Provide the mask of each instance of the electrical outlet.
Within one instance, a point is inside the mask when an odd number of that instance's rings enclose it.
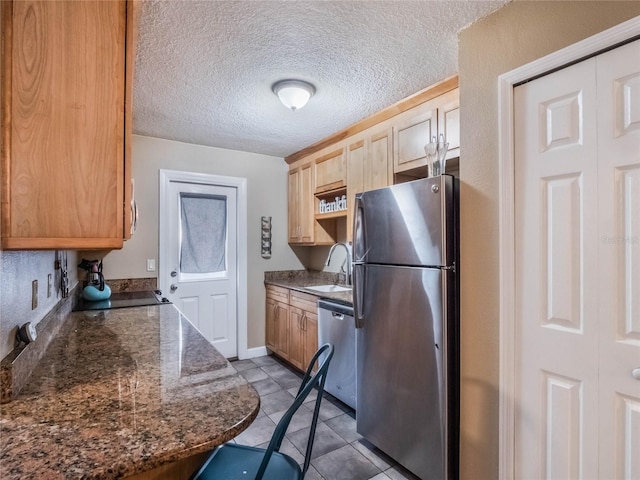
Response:
[[[37,279],[32,281],[32,310],[35,310],[38,306],[38,281]]]
[[[50,298],[52,294],[52,275],[50,272],[47,277],[47,298]]]

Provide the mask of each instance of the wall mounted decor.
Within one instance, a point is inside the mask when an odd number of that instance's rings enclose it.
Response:
[[[271,258],[271,240],[272,236],[271,231],[271,224],[272,216],[262,216],[261,219],[261,256],[266,259]]]

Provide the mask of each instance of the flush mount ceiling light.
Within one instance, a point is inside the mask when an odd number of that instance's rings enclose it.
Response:
[[[311,84],[307,82],[299,80],[283,80],[275,83],[272,87],[273,92],[277,95],[282,103],[293,111],[304,107],[310,98],[315,92],[315,87]]]

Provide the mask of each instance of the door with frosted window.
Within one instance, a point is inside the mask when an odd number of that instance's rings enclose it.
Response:
[[[169,203],[168,216],[160,221],[167,221],[169,228],[165,230],[165,238],[160,238],[160,254],[165,257],[160,261],[168,268],[161,269],[160,285],[163,292],[177,307],[224,356],[233,357],[237,355],[237,327],[236,216],[236,188],[232,187],[171,181],[168,189]]]

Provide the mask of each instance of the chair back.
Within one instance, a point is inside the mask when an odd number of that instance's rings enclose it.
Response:
[[[327,371],[334,352],[334,345],[327,343],[320,347],[311,360],[304,375],[303,379],[293,403],[280,420],[277,425],[256,476],[254,480],[261,480],[267,467],[269,461],[273,452],[279,450],[291,420],[293,416],[313,389],[317,387],[318,391],[313,414],[302,473],[303,478],[310,464],[311,456],[320,406],[323,394]],[[311,373],[316,362],[320,362],[318,368],[315,374]],[[319,359],[324,353],[324,358],[320,360]]]

